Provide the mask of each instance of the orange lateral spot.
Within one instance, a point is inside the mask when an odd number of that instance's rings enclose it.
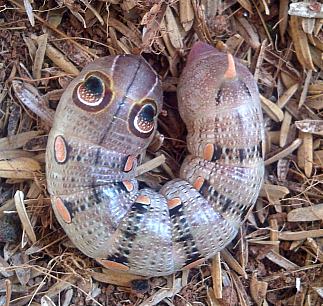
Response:
[[[208,161],[211,161],[213,157],[214,151],[214,145],[212,144],[206,144],[203,151],[203,158]]]
[[[123,264],[116,262],[108,260],[102,259],[95,259],[106,268],[109,269],[121,271],[128,271],[129,269],[129,267]]]
[[[134,163],[136,159],[136,157],[132,155],[129,155],[126,162],[124,167],[124,171],[127,172],[131,171],[133,169]]]
[[[64,203],[60,198],[56,198],[55,202],[54,203],[56,209],[61,218],[67,223],[71,223],[71,216],[67,208]]]
[[[150,205],[151,203],[151,201],[149,197],[145,195],[139,195],[136,200],[135,202],[138,203],[146,205]]]
[[[134,185],[129,181],[126,180],[122,182],[122,183],[128,192],[129,192],[133,191],[134,187]]]
[[[54,154],[55,158],[58,163],[63,163],[66,161],[67,157],[67,149],[65,141],[65,139],[61,136],[60,135],[56,137],[54,143]]]
[[[182,270],[187,270],[195,267],[201,264],[205,261],[205,258],[200,258],[202,259],[199,259],[183,267]]]
[[[228,66],[226,71],[224,75],[224,78],[229,79],[234,79],[236,76],[236,70],[233,56],[229,53],[227,53],[228,59]]]
[[[174,197],[176,198],[169,199],[167,202],[169,209],[171,209],[179,205],[181,205],[181,199],[178,197]]]
[[[199,176],[195,181],[193,185],[194,188],[199,191],[201,188],[205,180],[203,177]]]

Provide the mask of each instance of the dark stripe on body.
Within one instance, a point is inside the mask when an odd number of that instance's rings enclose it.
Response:
[[[221,213],[225,212],[232,207],[240,214],[240,210],[239,208],[243,204],[239,204],[239,203],[220,193],[212,186],[210,184],[207,180],[204,180],[204,182],[199,192],[203,197],[209,201],[214,203],[218,203],[221,207]]]
[[[252,98],[252,95],[250,91],[248,85],[247,87],[246,83],[241,80],[242,81],[240,81],[243,86],[244,87],[246,91],[250,98],[251,96]]]
[[[99,147],[96,151],[95,156],[94,162],[94,166],[97,166],[98,165],[101,151]]]
[[[241,163],[246,159],[261,158],[262,156],[262,143],[261,141],[258,145],[246,148],[225,148],[225,152],[223,152],[223,147],[222,147],[218,145],[214,145],[214,150],[212,158],[212,160],[210,161],[214,162],[223,159],[224,159],[227,155],[231,161],[232,157],[236,157]]]
[[[177,232],[182,234],[174,241],[180,243],[185,246],[186,253],[186,257],[185,266],[199,259],[203,258],[198,249],[194,240],[194,238],[191,232],[191,229],[185,216],[183,212],[183,205],[181,204],[169,210],[170,217],[173,221],[172,222],[175,227]]]
[[[222,155],[222,147],[215,145],[214,146],[214,150],[213,154],[212,159],[211,161],[215,161],[220,159]]]
[[[93,198],[96,204],[102,203],[101,202],[101,197],[100,199],[102,192],[102,191],[99,192],[92,183],[91,189],[92,187],[93,197]]]
[[[109,260],[126,265],[128,265],[128,256],[124,256],[130,254],[133,242],[136,238],[139,232],[142,222],[144,222],[144,215],[149,211],[149,206],[140,203],[134,202],[127,217],[127,224],[124,224],[125,230],[121,230],[120,236],[124,237],[119,247],[117,252],[107,257],[106,259]]]
[[[257,146],[257,149],[261,158],[263,158],[263,150],[262,152],[263,147],[263,143],[261,140],[260,142]]]
[[[63,201],[65,207],[68,211],[72,219],[74,216],[76,211],[75,206],[75,204],[73,202],[60,199]]]

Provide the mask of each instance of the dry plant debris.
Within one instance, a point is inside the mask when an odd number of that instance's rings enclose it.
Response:
[[[0,128],[0,198],[1,286],[0,305],[261,305],[322,305],[323,301],[323,138],[323,82],[322,78],[323,58],[323,4],[317,1],[217,0],[104,0],[100,1],[74,0],[39,1],[3,0],[0,4],[0,105],[1,109]],[[166,277],[147,279],[141,277],[107,271],[75,249],[68,240],[53,216],[46,188],[44,157],[47,137],[58,101],[67,84],[88,63],[97,57],[125,53],[142,54],[158,72],[163,82],[165,102],[165,109],[159,121],[159,133],[143,160],[143,164],[138,170],[139,179],[155,189],[177,174],[185,153],[185,127],[178,115],[176,97],[176,85],[190,47],[195,40],[206,41],[239,57],[252,71],[259,85],[266,126],[266,178],[259,198],[234,242],[219,254],[199,268]]]

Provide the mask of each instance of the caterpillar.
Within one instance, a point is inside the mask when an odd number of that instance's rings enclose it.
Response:
[[[215,254],[233,240],[246,214],[256,201],[264,176],[263,154],[262,150],[264,138],[263,121],[257,86],[249,70],[230,55],[220,52],[207,44],[199,42],[193,46],[178,84],[178,106],[180,114],[187,128],[187,145],[189,154],[185,159],[180,170],[180,178],[169,181],[158,191],[147,188],[139,189],[135,174],[138,155],[144,152],[151,141],[157,126],[157,118],[162,108],[163,95],[159,77],[141,56],[129,55],[108,56],[97,60],[87,66],[69,85],[63,94],[57,108],[46,151],[46,168],[47,182],[53,209],[60,224],[78,249],[107,268],[145,276],[160,276],[196,266]]]

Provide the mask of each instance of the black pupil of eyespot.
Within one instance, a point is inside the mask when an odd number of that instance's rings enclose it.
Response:
[[[140,112],[139,116],[140,118],[141,119],[147,122],[152,122],[154,118],[155,114],[155,109],[150,105],[145,105]]]
[[[99,96],[103,93],[103,85],[101,80],[96,77],[92,76],[85,81],[85,88],[94,95]]]

